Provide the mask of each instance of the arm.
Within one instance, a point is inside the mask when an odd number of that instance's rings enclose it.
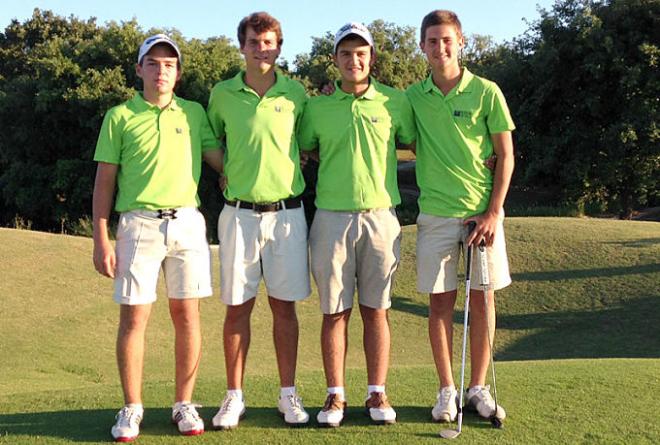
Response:
[[[114,278],[116,262],[115,252],[108,235],[108,222],[112,206],[118,167],[117,165],[103,162],[99,162],[98,164],[93,195],[93,237],[94,243],[93,260],[95,268],[99,273],[110,278]]]
[[[514,157],[512,137],[510,130],[500,133],[492,134],[491,139],[497,160],[494,173],[493,187],[488,208],[484,213],[465,219],[466,224],[471,221],[475,221],[477,225],[475,229],[466,241],[469,245],[474,242],[479,243],[483,240],[488,247],[493,244],[498,219],[508,191],[514,167]]]
[[[208,150],[203,152],[203,158],[206,163],[214,170],[218,173],[222,175],[224,166],[223,163],[224,153],[222,149],[216,149],[212,150]]]

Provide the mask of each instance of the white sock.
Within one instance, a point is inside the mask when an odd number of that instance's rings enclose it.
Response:
[[[281,387],[280,390],[280,398],[288,397],[296,394],[296,389],[295,385],[290,387]]]
[[[144,411],[143,404],[139,403],[134,403],[130,404],[126,404],[125,406],[133,409],[141,413]]]
[[[344,401],[345,399],[345,394],[344,387],[337,386],[339,387],[328,387],[327,390],[328,394],[336,394],[340,396]]]
[[[173,406],[173,411],[177,411],[179,409],[184,405],[187,405],[191,403],[190,401],[177,401]]]
[[[385,393],[385,385],[368,385],[367,394],[369,396],[372,394],[370,393],[376,392]]]
[[[243,401],[243,393],[242,389],[231,389],[226,391],[228,396],[233,396],[239,398],[239,400]]]

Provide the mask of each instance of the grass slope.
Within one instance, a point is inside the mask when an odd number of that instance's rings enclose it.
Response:
[[[619,443],[660,443],[660,432],[653,416],[660,408],[655,392],[660,374],[660,227],[657,223],[557,218],[510,218],[506,226],[514,285],[498,293],[498,336],[495,344],[500,396],[510,416],[504,431],[493,431],[474,417],[467,417],[466,434],[460,437],[468,444],[486,439],[501,443]],[[0,350],[5,358],[0,365],[0,443],[56,443],[104,441],[121,398],[114,359],[114,341],[118,308],[110,301],[111,282],[95,273],[91,264],[92,243],[88,239],[0,228],[0,294]],[[253,318],[253,335],[246,380],[250,416],[240,430],[227,435],[213,433],[194,439],[198,444],[234,440],[245,442],[422,442],[434,439],[440,427],[427,421],[437,384],[426,332],[427,296],[415,292],[415,228],[405,227],[402,260],[393,294],[391,372],[388,389],[402,422],[391,429],[368,427],[359,410],[366,382],[359,315],[352,318],[348,359],[348,400],[355,407],[347,427],[335,432],[310,428],[299,431],[283,430],[273,410],[277,391],[276,369],[270,333],[271,323],[266,301],[259,297]],[[168,443],[179,440],[166,420],[173,388],[173,333],[163,298],[156,303],[147,335],[145,402],[150,409],[141,443]],[[195,398],[207,406],[202,413],[209,420],[224,391],[224,366],[220,341],[224,308],[215,296],[203,302],[204,354]],[[298,306],[301,329],[299,383],[307,405],[314,411],[322,404],[324,388],[319,347],[320,318],[316,293]],[[458,342],[462,315],[459,309],[455,317]]]

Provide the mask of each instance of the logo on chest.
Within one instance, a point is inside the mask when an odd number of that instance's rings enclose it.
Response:
[[[456,117],[466,119],[471,119],[472,117],[472,113],[471,111],[461,110],[454,110],[453,112],[453,116]]]

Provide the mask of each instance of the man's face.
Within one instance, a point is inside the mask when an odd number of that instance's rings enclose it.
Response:
[[[168,94],[173,92],[175,86],[181,75],[178,65],[178,59],[173,49],[165,45],[155,45],[142,59],[142,63],[137,65],[136,70],[137,74],[143,81],[145,91],[158,94]]]
[[[369,76],[371,67],[375,61],[375,57],[372,54],[372,47],[360,39],[345,39],[339,43],[336,54],[334,56],[334,61],[340,72],[342,80],[355,83],[361,83],[367,80]]]
[[[450,24],[442,24],[429,27],[426,29],[425,40],[419,44],[429,63],[433,69],[442,69],[456,65],[458,67],[458,57],[464,45],[464,39],[458,32],[455,26]]]
[[[276,60],[280,53],[281,49],[278,45],[277,34],[273,31],[267,31],[257,34],[252,27],[247,27],[244,46],[240,48],[241,53],[243,54],[246,62],[246,66],[248,71],[256,70],[263,74],[273,68]]]

